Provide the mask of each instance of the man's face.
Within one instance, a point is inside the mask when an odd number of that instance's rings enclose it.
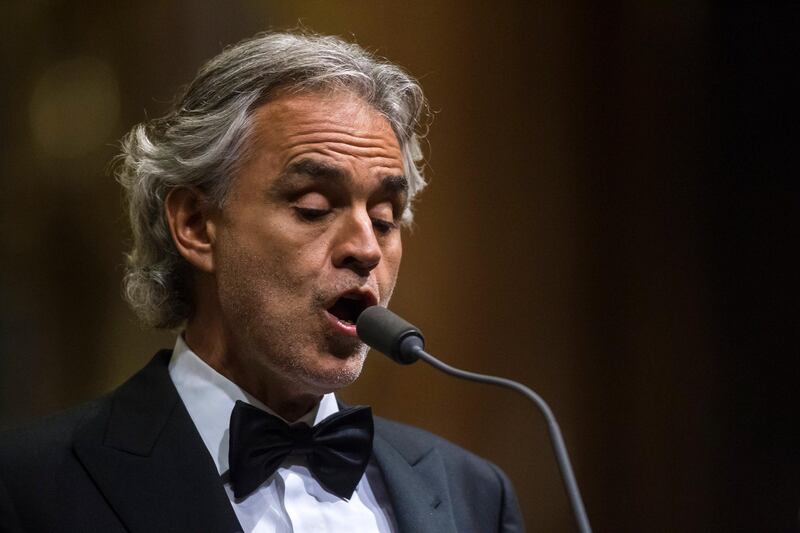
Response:
[[[215,278],[226,348],[241,369],[281,380],[304,392],[318,394],[334,390],[355,380],[360,373],[367,348],[356,338],[354,322],[359,311],[368,305],[388,303],[396,281],[402,253],[399,220],[405,205],[407,186],[399,143],[387,120],[380,113],[350,93],[304,93],[283,95],[261,106],[254,114],[254,135],[250,142],[248,159],[232,181],[226,202],[213,223],[213,257]]]

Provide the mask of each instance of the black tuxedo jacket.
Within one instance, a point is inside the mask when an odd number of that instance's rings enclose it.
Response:
[[[89,404],[49,418],[29,428],[0,435],[0,532],[30,532],[231,533],[241,530],[215,466],[169,376],[167,367],[171,352],[163,350],[146,367],[113,392]],[[400,531],[406,533],[523,532],[522,521],[514,492],[506,476],[495,466],[428,432],[376,417],[373,455],[383,474]]]

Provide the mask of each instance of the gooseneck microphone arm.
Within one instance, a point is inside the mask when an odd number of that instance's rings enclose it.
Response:
[[[462,379],[509,388],[518,392],[534,402],[546,420],[550,438],[561,474],[580,533],[590,533],[591,529],[563,439],[559,426],[549,406],[540,396],[527,386],[509,379],[466,371],[451,366],[430,355],[421,347],[412,347],[412,353],[422,360],[443,372]]]
[[[527,386],[509,379],[466,371],[450,366],[424,351],[424,339],[420,330],[385,308],[374,306],[361,313],[357,322],[357,332],[362,341],[385,354],[398,363],[406,365],[421,359],[440,371],[461,379],[509,388],[530,399],[537,407],[546,421],[551,442],[579,532],[584,533],[591,533],[591,528],[563,439],[560,428],[548,404],[535,392]]]

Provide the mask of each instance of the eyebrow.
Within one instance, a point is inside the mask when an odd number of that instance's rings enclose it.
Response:
[[[380,188],[389,193],[400,194],[407,195],[409,187],[408,180],[404,175],[393,175],[382,178]]]
[[[330,182],[341,183],[351,180],[350,175],[340,167],[324,162],[312,159],[302,159],[291,164],[279,175],[272,189],[279,191],[289,187],[294,180],[299,176],[310,178],[314,182]],[[407,195],[409,187],[408,179],[403,175],[389,175],[380,179],[379,191],[385,194],[394,194]]]
[[[279,179],[285,178],[289,179],[297,175],[305,175],[315,180],[344,181],[347,177],[346,173],[338,167],[327,163],[311,159],[303,159],[294,162],[287,167]]]

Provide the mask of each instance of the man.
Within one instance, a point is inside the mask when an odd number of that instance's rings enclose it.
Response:
[[[119,177],[127,192],[134,242],[125,283],[126,297],[143,320],[154,327],[182,329],[173,351],[160,352],[145,368],[107,397],[0,438],[0,526],[10,531],[195,532],[349,531],[406,532],[521,531],[522,527],[515,497],[507,478],[496,467],[426,432],[371,416],[368,409],[340,406],[333,393],[357,379],[368,348],[356,338],[354,320],[365,307],[389,303],[402,255],[400,227],[411,220],[411,202],[425,184],[417,165],[420,152],[415,132],[425,104],[420,87],[402,71],[337,38],[295,34],[265,34],[228,49],[204,67],[168,116],[134,128],[124,141]]]

